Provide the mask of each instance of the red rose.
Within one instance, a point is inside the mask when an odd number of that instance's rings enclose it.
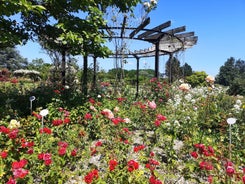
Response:
[[[8,156],[8,152],[6,151],[2,151],[1,153],[0,151],[0,155],[2,159],[4,159]]]
[[[191,156],[194,158],[198,158],[198,153],[194,151],[192,153],[191,151]]]

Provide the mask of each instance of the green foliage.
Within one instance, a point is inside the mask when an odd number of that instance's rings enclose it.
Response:
[[[220,69],[219,73],[216,78],[216,83],[226,86],[230,86],[229,87],[228,93],[231,95],[236,95],[241,94],[239,95],[244,95],[244,91],[245,91],[244,87],[245,71],[245,61],[241,60],[242,59],[235,60],[235,58],[231,57],[225,62],[225,64],[224,65],[220,67]]]
[[[168,77],[170,83],[174,82],[175,81],[180,78],[180,71],[181,73],[180,69],[181,71],[180,66],[180,61],[175,57],[170,57],[168,61],[166,62],[165,71],[165,72]]]
[[[18,44],[24,43],[28,40],[29,36],[28,30],[26,30],[25,26],[24,26],[22,21],[16,21],[14,17],[18,17],[18,16],[21,12],[24,16],[31,12],[40,13],[43,9],[44,11],[44,7],[38,4],[34,4],[33,1],[19,0],[21,1],[9,0],[2,0],[0,6],[0,28],[1,26],[0,35],[0,48],[12,47]]]
[[[186,80],[192,87],[203,86],[205,85],[205,79],[207,76],[207,74],[203,71],[199,72],[198,70],[197,72],[195,72],[191,75],[186,77]]]
[[[30,171],[22,178],[14,178],[20,183],[43,183],[47,181],[51,183],[84,182],[92,178],[93,183],[111,183],[146,184],[153,180],[159,180],[163,183],[172,183],[177,181],[182,175],[186,182],[192,182],[205,183],[210,174],[216,183],[224,183],[229,180],[233,183],[242,183],[241,179],[235,178],[235,176],[243,177],[239,168],[244,162],[244,149],[241,143],[244,138],[244,98],[227,95],[225,90],[218,86],[205,86],[183,91],[178,88],[175,82],[171,87],[167,82],[152,79],[149,84],[145,84],[144,89],[145,93],[135,99],[134,93],[117,94],[111,93],[109,84],[104,83],[103,88],[96,93],[90,93],[86,98],[72,91],[61,89],[54,90],[45,86],[39,86],[35,89],[23,89],[19,83],[8,87],[2,86],[1,101],[9,95],[13,98],[5,108],[13,111],[1,110],[0,145],[0,179],[6,183],[14,173],[13,163],[22,159],[27,159],[27,163],[22,169]],[[13,103],[21,93],[23,99],[31,95],[35,95],[36,99],[33,103],[33,115],[20,116],[23,113],[15,113],[14,110],[18,105]],[[229,126],[226,121],[228,117],[234,117],[238,120],[232,127],[232,146],[231,158],[229,158]],[[225,165],[227,161],[232,161],[232,166],[237,173],[231,176],[227,174]],[[208,162],[210,171],[198,165],[204,161]],[[193,147],[197,143],[203,144],[206,148],[200,152],[197,147]],[[40,118],[40,110],[47,108],[48,114]],[[188,155],[193,151],[198,151],[198,157],[194,158]],[[135,168],[129,168],[130,164],[134,164]],[[41,154],[48,154],[44,158]],[[25,110],[23,105],[20,110]],[[114,165],[109,162],[113,160]],[[208,155],[212,151],[213,155]],[[26,109],[30,108],[27,104]]]

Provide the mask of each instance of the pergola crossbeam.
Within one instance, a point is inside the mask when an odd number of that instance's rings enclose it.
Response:
[[[174,35],[176,33],[183,32],[187,29],[186,28],[185,26],[181,26],[181,27],[176,28],[166,31],[165,33]]]
[[[194,32],[189,32],[185,33],[175,34],[175,36],[177,36],[179,38],[184,38],[194,36]]]
[[[140,31],[150,23],[150,17],[148,17],[145,21],[140,24],[135,30],[130,33],[129,37],[132,38]]]
[[[171,26],[171,21],[168,21],[164,23],[156,27],[155,27],[149,31],[147,31],[139,35],[138,34],[138,38],[140,38],[140,39],[150,35],[156,32],[161,32],[163,28],[164,29],[170,26]]]

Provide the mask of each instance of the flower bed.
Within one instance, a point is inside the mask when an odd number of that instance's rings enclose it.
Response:
[[[103,93],[92,95],[84,99],[77,100],[76,105],[69,107],[65,105],[62,93],[57,93],[54,99],[45,107],[36,108],[31,115],[24,117],[19,117],[14,113],[2,118],[0,128],[0,160],[1,164],[0,177],[3,183],[96,183],[142,184],[147,183],[153,184],[168,183],[245,183],[244,170],[245,161],[244,154],[244,137],[245,107],[243,98],[227,96],[223,88],[214,86],[212,81],[207,81],[207,87],[191,89],[187,84],[174,84],[170,86],[153,78],[138,99],[134,100],[134,94],[113,96],[111,90],[103,88]],[[235,123],[231,125],[227,123],[227,118],[236,118]]]

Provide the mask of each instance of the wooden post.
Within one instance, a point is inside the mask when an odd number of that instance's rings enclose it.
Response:
[[[159,41],[155,43],[155,49],[156,47],[155,54],[155,76],[158,80],[159,76]]]
[[[87,89],[88,91],[87,86],[87,80],[88,66],[88,56],[86,55],[85,54],[83,58],[84,62],[83,67],[82,84],[82,92],[86,97],[87,95]]]

